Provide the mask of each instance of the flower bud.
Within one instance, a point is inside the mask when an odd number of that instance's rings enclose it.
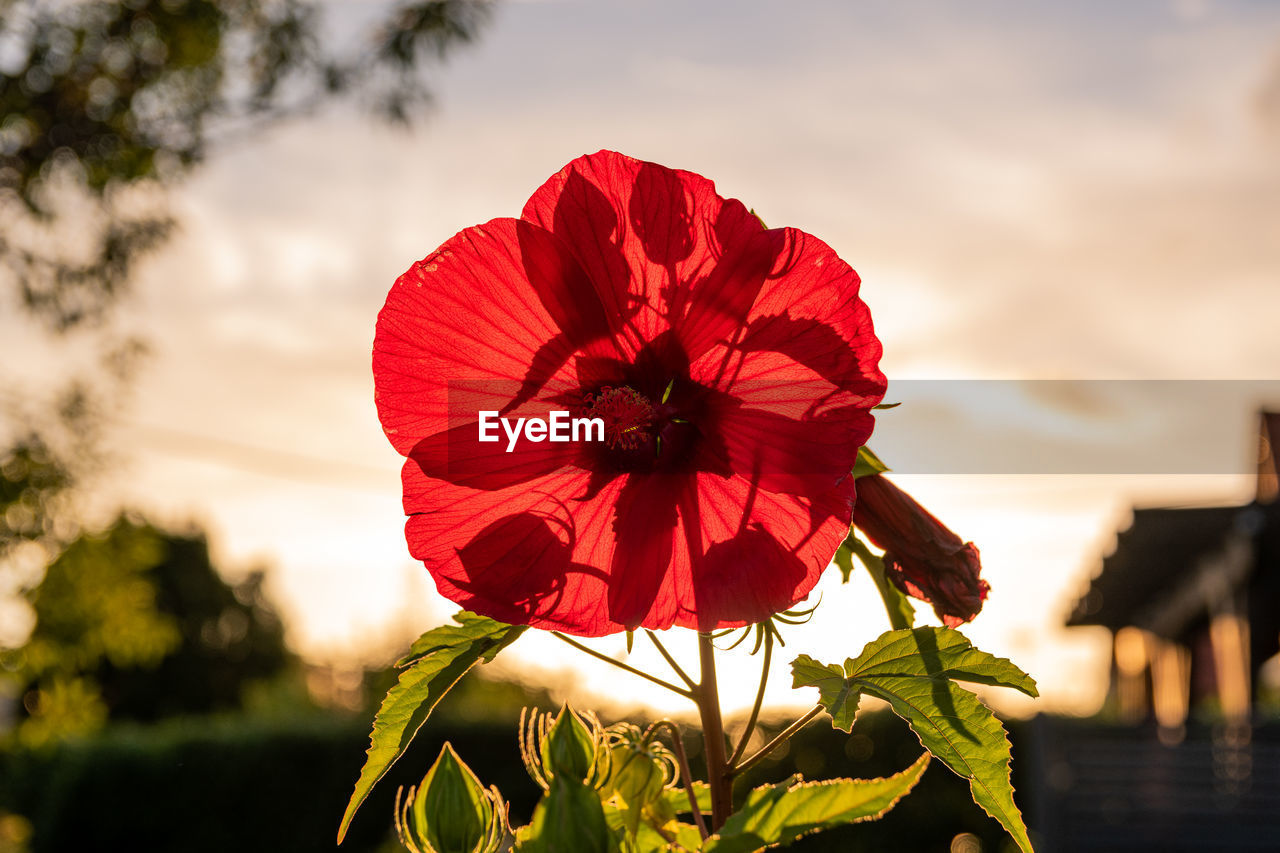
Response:
[[[544,790],[548,790],[553,779],[562,777],[595,787],[608,776],[609,752],[604,742],[604,733],[597,719],[589,711],[581,716],[566,704],[552,722],[551,714],[522,714],[521,727],[521,750],[525,765],[531,776]]]
[[[541,746],[541,752],[544,768],[552,777],[562,775],[577,781],[584,781],[590,776],[595,759],[597,743],[591,730],[566,703],[562,708]]]
[[[978,548],[962,540],[906,493],[878,473],[857,478],[857,495],[853,524],[884,552],[885,572],[894,584],[905,593],[933,605],[935,611],[944,624],[953,628],[974,618],[981,609],[989,591],[989,584],[978,576],[981,570]]]
[[[398,792],[395,812],[397,832],[403,845],[414,853],[495,853],[502,848],[508,834],[507,807],[496,788],[485,789],[473,772],[457,756],[450,744],[446,742],[437,760],[417,787],[410,788],[402,803]]]
[[[663,791],[674,779],[678,773],[674,755],[656,739],[646,739],[643,732],[633,724],[622,722],[609,727],[606,731],[610,757],[610,771],[607,779],[600,789],[600,798],[617,808],[627,829],[634,836],[648,809],[660,801]]]

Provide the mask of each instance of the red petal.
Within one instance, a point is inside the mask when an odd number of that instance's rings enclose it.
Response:
[[[497,442],[480,442],[478,424],[474,421],[423,439],[416,444],[408,456],[419,465],[425,475],[458,485],[487,490],[502,489],[544,476],[576,461],[581,450],[576,443],[531,442],[522,438],[508,451],[508,438],[503,433]],[[513,413],[510,417],[521,417],[522,413]]]
[[[797,230],[770,232],[785,237],[786,248],[770,276],[759,289],[745,321],[748,327],[739,342],[715,345],[689,369],[692,379],[723,391],[722,398],[741,405],[718,406],[716,429],[734,472],[753,479],[757,488],[812,497],[835,486],[852,469],[858,448],[868,440],[874,424],[869,408],[882,399],[886,383],[877,366],[881,350],[866,307],[858,297],[859,277],[822,242]]]
[[[483,491],[427,478],[411,460],[403,468],[405,510],[410,516],[405,529],[411,555],[425,564],[442,595],[470,610],[505,622],[598,637],[624,628],[608,618],[607,572],[600,568],[599,542],[613,543],[609,530],[620,483],[608,484],[594,500],[573,503],[570,496],[584,492],[588,473],[571,468],[506,489]]]
[[[575,349],[614,352],[605,312],[584,274],[561,244],[551,234],[519,220],[501,219],[461,232],[397,279],[378,318],[373,357],[376,402],[383,428],[396,449],[406,456],[420,440],[457,425],[457,416],[474,417],[479,408],[505,409],[519,392],[527,399],[543,387],[562,393],[574,387],[573,366],[564,364]]]
[[[601,300],[611,313],[625,319],[632,353],[671,327],[670,317],[681,315],[689,304],[689,286],[708,275],[724,252],[721,245],[726,240],[742,242],[741,232],[756,233],[762,228],[738,202],[727,202],[715,193],[714,183],[698,175],[647,163],[608,150],[575,159],[534,193],[525,207],[521,217],[555,233],[569,248],[601,294]],[[735,206],[735,212],[720,222],[725,205]]]
[[[761,286],[744,321],[747,327],[739,343],[714,347],[691,365],[692,378],[736,395],[751,391],[740,387],[744,382],[768,385],[789,382],[787,362],[802,365],[848,395],[845,399],[829,399],[827,405],[857,404],[869,409],[883,398],[885,380],[877,365],[883,349],[874,333],[870,313],[858,295],[861,282],[856,273],[823,242],[796,229],[780,229],[786,243],[768,280]],[[786,356],[786,360],[763,357],[771,353]]]
[[[758,219],[739,202],[731,200],[722,207],[715,222],[716,250],[717,262],[704,278],[691,284],[687,310],[677,314],[676,327],[688,359],[693,362],[717,344],[723,344],[738,335],[767,277],[774,267],[785,243],[783,231],[765,231]]]
[[[731,408],[724,413],[719,423],[732,471],[752,481],[760,489],[811,497],[831,489],[850,474],[857,452],[871,434],[874,423],[869,411],[853,406],[795,418],[772,411],[743,407]]]
[[[659,599],[672,560],[677,522],[676,499],[684,487],[684,477],[631,475],[618,497],[613,529],[615,541],[610,567],[609,608],[611,619],[633,630],[642,623],[654,622],[663,627],[670,624],[674,602],[670,593],[660,603]]]
[[[820,577],[847,531],[852,508],[852,480],[847,479],[811,501],[791,496],[760,491],[745,477],[722,478],[704,473],[697,478],[696,508],[684,506],[686,534],[699,538],[707,556],[696,563],[686,583],[676,583],[681,592],[681,616],[676,623],[701,630],[750,624],[787,608],[806,597]]]

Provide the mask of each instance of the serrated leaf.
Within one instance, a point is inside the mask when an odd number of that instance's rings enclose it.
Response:
[[[413,643],[409,652],[398,665],[405,667],[383,701],[375,717],[367,757],[340,825],[337,841],[341,843],[356,812],[371,790],[403,753],[443,696],[475,665],[489,661],[526,630],[528,626],[512,626],[462,610],[453,617],[458,625],[445,625],[427,632]]]
[[[943,627],[921,627],[915,629],[890,631],[866,646],[857,659],[846,661],[845,667],[849,675],[862,677],[896,675],[950,679],[1013,688],[1033,697],[1039,696],[1036,684],[1030,676],[1010,661],[979,650],[959,631]]]
[[[792,662],[793,688],[817,687],[819,691],[819,701],[830,715],[835,728],[850,731],[855,718],[860,694],[857,686],[848,679],[845,672],[839,666],[822,664],[807,655],[802,654]]]
[[[1011,687],[1035,697],[1038,693],[1033,679],[1009,661],[975,649],[961,633],[948,628],[924,627],[888,632],[868,645],[858,658],[845,661],[843,683],[848,691],[865,693],[887,701],[895,713],[907,721],[925,748],[958,774],[969,780],[974,801],[1004,826],[1023,851],[1033,851],[1022,817],[1014,802],[1010,774],[1010,746],[1001,723],[975,695],[953,683],[952,679]],[[836,669],[801,655],[793,664],[797,683],[803,679],[807,686],[816,674],[823,673],[820,697],[839,729],[850,720],[847,702],[828,706],[827,697],[838,698],[832,675]]]
[[[929,762],[929,753],[924,753],[907,769],[890,777],[865,780],[842,779],[808,783],[800,782],[798,776],[779,784],[755,789],[748,796],[743,806],[728,819],[717,835],[711,837],[703,848],[706,853],[747,853],[790,843],[807,834],[841,825],[877,819],[885,813],[916,784]]]
[[[674,814],[686,814],[692,811],[686,790],[682,787],[666,788],[661,795]],[[699,810],[705,814],[711,813],[712,807],[710,788],[708,784],[700,781],[693,781],[693,788]]]

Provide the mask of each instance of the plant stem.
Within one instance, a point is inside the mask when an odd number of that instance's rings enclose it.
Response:
[[[694,784],[686,753],[679,728],[672,721],[664,719],[653,723],[650,727],[650,731],[655,731],[659,728],[667,728],[672,740],[672,749],[676,756],[682,783],[685,787],[691,808],[691,812],[702,838],[706,839],[709,835],[702,813],[698,805]]]
[[[714,648],[710,634],[699,634],[699,652],[701,671],[699,689],[695,699],[701,719],[704,739],[704,752],[712,803],[712,831],[719,831],[732,810],[732,779],[726,759],[726,746],[718,694],[714,656]]]
[[[695,702],[699,701],[692,690],[683,688],[624,663],[588,647],[557,631],[551,631],[552,635],[581,651],[674,692]]]
[[[761,710],[769,673],[773,643],[773,634],[771,630],[765,630],[763,658],[760,682],[753,706],[740,740],[733,754],[728,763],[730,767],[734,766],[742,756],[753,733]]]
[[[696,690],[698,686],[697,682],[693,681],[663,645],[653,631],[646,629],[646,634],[663,657],[673,670],[688,686],[692,690]]]
[[[825,709],[820,703],[803,716],[791,724],[752,756],[736,766],[729,768],[726,773],[727,777],[731,779],[735,776],[749,769],[783,743],[787,741],[799,731],[810,721]]]

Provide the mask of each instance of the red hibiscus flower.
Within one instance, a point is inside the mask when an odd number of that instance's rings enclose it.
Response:
[[[858,502],[853,522],[874,544],[883,549],[886,573],[896,586],[906,594],[932,604],[936,613],[948,627],[954,628],[973,619],[981,609],[990,589],[988,583],[978,577],[981,568],[978,549],[971,543],[966,543],[911,497],[888,480],[877,474],[858,479]]]
[[[519,219],[496,219],[458,234],[397,279],[378,318],[373,358],[378,413],[389,440],[406,458],[403,480],[409,551],[428,567],[442,595],[471,610],[502,621],[590,636],[630,629],[682,626],[708,630],[759,621],[806,597],[847,531],[855,492],[851,471],[886,386],[877,366],[881,351],[854,271],[824,243],[796,229],[766,229],[741,202],[721,198],[703,177],[605,151],[572,162],[534,193]],[[604,436],[556,443],[531,430],[507,437],[518,418],[549,420],[557,410],[602,422]],[[492,440],[480,441],[486,411]]]

